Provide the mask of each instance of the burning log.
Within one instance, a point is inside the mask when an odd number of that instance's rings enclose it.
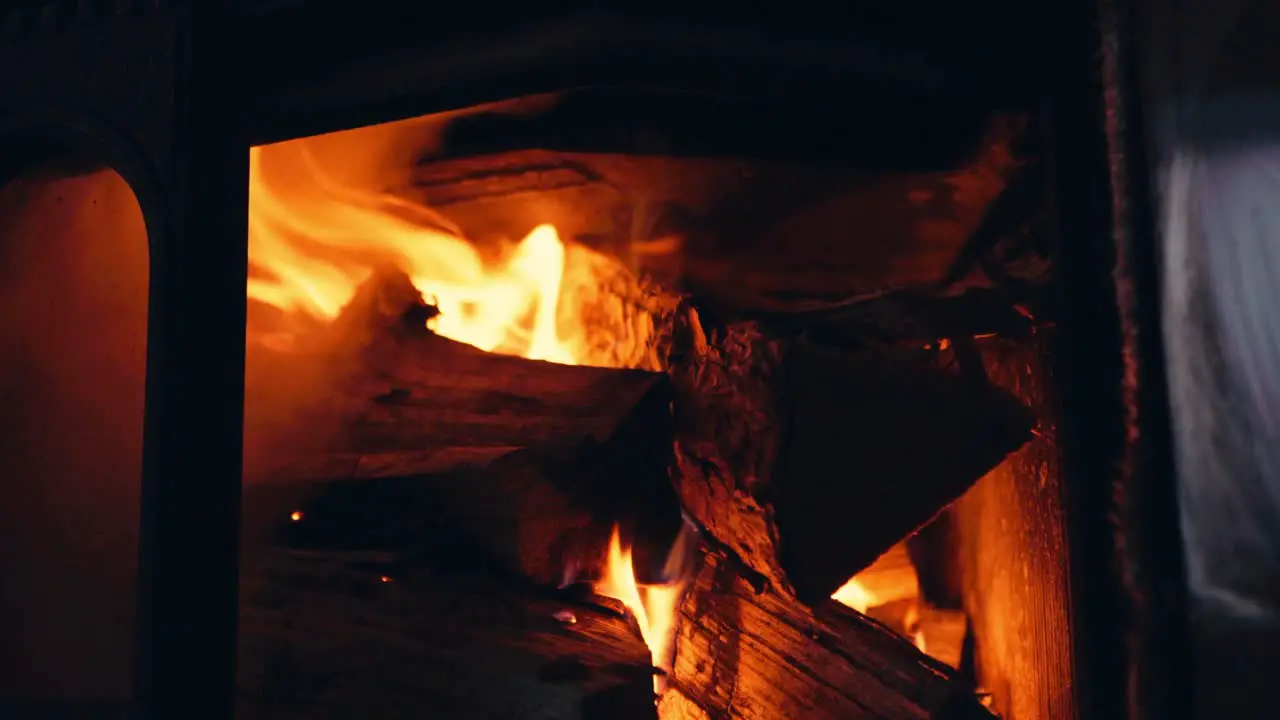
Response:
[[[811,610],[779,590],[744,572],[738,563],[722,552],[708,552],[683,602],[669,691],[662,697],[660,715],[681,720],[771,720],[782,716],[813,720],[859,718],[943,719],[991,718],[971,690],[955,678],[953,671],[920,652],[912,643],[865,617],[830,600]]]
[[[708,337],[695,310],[687,308],[674,334],[677,357],[673,359],[671,373],[676,396],[677,438],[673,479],[683,507],[705,532],[742,560],[748,568],[780,587],[788,584],[777,559],[776,536],[771,505],[759,498],[770,482],[782,429],[772,375],[780,360],[780,344],[763,336],[752,324],[732,325]]]
[[[320,449],[360,453],[401,451],[435,447],[519,446],[567,450],[585,443],[669,443],[669,396],[664,376],[652,372],[562,365],[494,354],[423,331],[381,336],[359,352],[337,356],[303,352],[278,352],[256,347],[249,355],[246,438],[259,438],[259,446],[269,442],[277,452],[285,447],[298,453]]]
[[[661,373],[556,364],[490,353],[436,335],[423,327],[430,309],[403,273],[381,273],[365,283],[332,325],[310,334],[305,347],[280,352],[253,343],[248,356],[246,418],[246,492],[273,513],[292,512],[302,500],[320,502],[326,510],[304,524],[310,528],[345,529],[348,543],[369,543],[371,528],[378,528],[381,541],[404,549],[428,535],[429,517],[461,538],[474,537],[505,567],[541,583],[559,583],[566,567],[562,561],[588,538],[602,549],[612,523],[620,521],[637,540],[640,557],[673,538],[681,519],[667,475],[672,438],[669,382]],[[302,484],[294,490],[254,490],[259,484]],[[283,516],[256,513],[250,530]]]
[[[850,352],[820,347],[803,340],[771,340],[750,324],[730,325],[709,339],[692,311],[679,341],[685,357],[671,369],[677,400],[677,489],[686,510],[715,538],[753,570],[780,587],[793,587],[800,599],[813,606],[827,599],[847,580],[936,515],[1029,438],[1034,417],[1016,398],[984,381],[937,369],[910,355],[891,357],[884,351]]]
[[[446,448],[394,454],[326,455],[278,467],[271,475],[273,482],[250,485],[246,490],[247,525],[264,529],[263,540],[291,547],[332,551],[380,551],[408,557],[432,548],[449,548],[456,564],[493,567],[549,587],[562,583],[567,569],[599,559],[616,521],[633,534],[662,523],[654,516],[666,509],[668,523],[679,522],[678,504],[665,477],[658,476],[645,486],[615,482],[593,458],[565,460],[523,448],[482,447],[478,448]]]
[[[708,341],[692,309],[679,317],[669,374],[567,366],[486,353],[423,330],[423,306],[410,304],[412,322],[403,322],[408,280],[394,276],[367,284],[328,331],[332,338],[289,353],[255,348],[250,355],[247,423],[249,490],[288,479],[321,480],[293,533],[342,527],[341,544],[310,541],[317,547],[392,550],[402,558],[438,549],[440,536],[466,538],[506,569],[546,584],[568,565],[566,549],[580,542],[603,544],[600,521],[626,520],[625,507],[685,508],[714,550],[694,579],[681,611],[668,703],[682,703],[715,720],[785,717],[984,717],[971,692],[913,646],[867,618],[830,607],[825,600],[841,583],[945,506],[986,469],[950,444],[977,442],[963,431],[979,427],[993,408],[1016,412],[955,375],[915,368],[890,369],[860,356],[831,359],[800,342],[780,342],[740,325]],[[952,459],[951,466],[924,463],[904,452],[905,441],[859,443],[858,430],[878,439],[889,431],[874,427],[887,399],[911,405],[886,418],[893,430]],[[827,461],[868,480],[853,484],[825,474]],[[280,460],[309,455],[321,457],[321,471],[291,463],[279,471]],[[843,534],[853,513],[874,527],[865,532]],[[667,483],[674,439],[675,503]],[[637,576],[651,566],[638,544]],[[602,506],[595,493],[604,487],[617,493]],[[814,559],[802,557],[806,543],[814,543]],[[680,522],[672,511],[669,538]],[[943,420],[965,426],[942,430]]]
[[[670,443],[670,392],[662,373],[558,364],[487,352],[428,331],[424,324],[435,312],[401,271],[383,271],[370,278],[330,325],[307,336],[308,344],[282,352],[251,343],[246,365],[246,439],[255,443],[247,452],[248,459],[279,459],[283,449],[305,454],[316,452],[396,452],[436,447],[512,446],[567,450],[586,443],[665,446]],[[651,457],[648,446],[635,458]]]
[[[626,618],[601,608],[537,595],[511,585],[475,577],[450,577],[422,568],[399,573],[373,563],[353,564],[336,555],[306,555],[280,552],[261,553],[242,572],[238,717],[246,720],[325,717],[394,718],[421,716],[485,719],[536,717],[552,720],[655,720],[650,653]]]
[[[924,655],[906,638],[828,598],[842,583],[935,515],[1025,439],[1032,419],[1020,403],[969,377],[944,373],[917,362],[896,367],[877,356],[820,350],[802,341],[773,341],[748,324],[730,326],[709,339],[691,313],[684,364],[672,367],[677,397],[677,488],[686,509],[707,530],[709,551],[682,605],[670,691],[662,698],[664,716],[705,720],[799,717],[990,718],[973,693],[948,667]],[[908,450],[916,444],[949,460],[951,465],[912,457]],[[830,472],[834,467],[862,481],[852,482]],[[848,530],[860,522],[871,526],[865,533]],[[994,431],[994,442],[979,435]]]
[[[1016,398],[982,380],[946,372],[906,357],[892,357],[882,352],[841,352],[798,342],[789,347],[781,386],[787,405],[788,433],[772,483],[782,564],[802,600],[814,603],[831,596],[846,580],[939,513],[992,468],[1030,439],[1035,417]]]

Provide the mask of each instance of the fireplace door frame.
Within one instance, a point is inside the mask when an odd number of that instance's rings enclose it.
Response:
[[[237,550],[243,409],[243,374],[247,223],[247,144],[230,110],[238,100],[225,77],[236,72],[212,48],[222,48],[232,30],[223,16],[169,0],[128,0],[74,3],[21,0],[0,8],[0,169],[4,181],[41,160],[67,154],[111,167],[129,183],[142,209],[149,237],[150,268],[139,575],[135,713],[140,718],[228,718],[233,714],[238,570]]]

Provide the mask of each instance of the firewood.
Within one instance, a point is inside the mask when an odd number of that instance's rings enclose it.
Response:
[[[435,312],[400,271],[381,271],[364,283],[339,316],[321,331],[308,334],[300,347],[282,351],[251,342],[246,361],[246,463],[277,460],[283,452],[395,452],[437,447],[471,447],[493,445],[567,449],[586,443],[603,444],[627,435],[623,446],[635,441],[634,461],[653,457],[650,446],[667,446],[670,442],[670,393],[662,373],[556,364],[488,352],[429,332],[424,323]]]
[[[810,610],[775,587],[761,587],[731,556],[709,551],[682,604],[674,667],[661,709],[663,717],[704,720],[771,720],[782,717],[812,720],[863,718],[925,719],[990,718],[970,688],[949,669],[921,652],[908,641],[865,617],[830,600]]]
[[[1029,438],[1034,417],[1018,400],[981,379],[943,371],[920,361],[919,353],[887,356],[888,350],[854,352],[823,348],[803,339],[772,339],[753,323],[736,323],[713,331],[705,329],[695,311],[686,310],[676,333],[671,373],[676,401],[676,466],[672,476],[684,507],[708,534],[775,586],[792,589],[811,606],[825,601],[843,583],[940,512],[990,469]]]
[[[451,547],[459,563],[489,566],[551,587],[562,583],[573,566],[588,567],[602,558],[614,523],[620,523],[629,538],[679,521],[679,505],[664,474],[621,483],[592,457],[561,459],[523,448],[483,447],[479,448],[441,448],[408,453],[318,456],[274,468],[268,480],[246,487],[246,524],[262,541],[283,543],[290,547],[350,551],[381,551],[407,557],[428,548]],[[665,550],[667,537],[639,540],[641,547]]]
[[[603,608],[530,593],[518,585],[475,576],[458,576],[424,568],[398,571],[371,564],[352,564],[335,555],[309,556],[279,551],[261,554],[242,571],[238,717],[247,720],[287,718],[384,718],[425,717],[476,720],[521,717],[573,720],[655,720],[650,654],[630,621]]]
[[[908,355],[892,356],[885,351],[848,352],[824,348],[801,341],[788,345],[779,391],[786,403],[787,435],[779,451],[780,459],[771,480],[782,565],[802,601],[818,603],[899,541],[928,522],[1013,451],[1030,439],[1035,417],[1013,396],[981,379],[943,371]]]
[[[602,552],[614,522],[634,546],[638,569],[658,568],[680,525],[680,509],[667,476],[672,444],[671,393],[666,375],[652,372],[562,365],[487,352],[431,333],[424,324],[434,311],[402,272],[382,269],[361,286],[334,322],[308,330],[291,349],[278,349],[251,340],[246,362],[245,537],[258,541],[305,503],[306,522],[290,526],[291,540],[351,548],[374,545],[408,553],[423,543],[464,542],[478,558],[542,584],[557,584],[592,551]]]
[[[776,586],[788,585],[778,559],[771,505],[760,497],[769,485],[781,434],[781,420],[772,376],[779,362],[779,343],[766,337],[752,324],[740,323],[712,332],[706,331],[696,310],[686,307],[673,334],[674,346],[671,374],[675,395],[676,437],[673,481],[685,510],[706,534],[742,560],[744,564]]]
[[[628,432],[665,446],[669,441],[669,396],[664,375],[652,372],[561,365],[490,353],[423,331],[382,337],[360,351],[341,355],[251,349],[248,360],[247,382],[246,443],[253,442],[249,457],[269,444],[277,451],[283,445],[295,451],[324,448],[330,451],[395,452],[422,448],[497,445],[570,449],[586,442],[601,444]]]

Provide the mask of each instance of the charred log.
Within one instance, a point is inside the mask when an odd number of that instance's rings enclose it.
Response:
[[[1035,418],[1023,404],[996,387],[901,357],[875,352],[846,353],[798,342],[789,346],[781,390],[787,402],[788,429],[772,484],[782,563],[800,598],[812,604],[821,601],[899,541],[929,521],[1013,451],[1030,439]]]
[[[683,603],[670,691],[662,698],[664,717],[705,720],[771,720],[778,717],[802,717],[812,720],[862,718],[990,718],[969,688],[950,669],[924,655],[907,641],[870,619],[828,600],[811,611],[776,588],[761,589],[753,585],[734,560],[720,552],[709,552]]]
[[[246,491],[246,521],[250,528],[264,528],[261,539],[295,548],[332,551],[379,551],[403,558],[447,548],[454,563],[520,576],[543,586],[558,586],[575,567],[589,568],[600,559],[616,522],[641,558],[664,552],[671,538],[661,531],[680,522],[679,505],[664,475],[649,477],[644,485],[622,482],[608,471],[610,463],[589,453],[568,460],[517,447],[475,448],[441,448],[407,453],[321,456],[275,468],[269,482],[250,486]]]
[[[648,650],[626,618],[600,608],[532,594],[516,586],[471,576],[450,578],[421,568],[399,572],[373,564],[353,565],[336,555],[262,554],[242,572],[238,717],[248,720],[286,718],[400,718],[420,715],[473,720],[525,717],[571,720],[654,720],[652,672]]]
[[[603,444],[631,432],[631,440],[661,446],[670,443],[669,396],[664,376],[651,372],[563,365],[489,353],[421,330],[379,335],[357,352],[339,354],[253,349],[248,358],[247,437],[270,443],[273,450],[369,452],[394,452],[431,447],[486,446],[498,445],[566,449],[586,443]]]
[[[677,434],[673,480],[685,510],[711,540],[741,559],[761,582],[781,587],[788,584],[777,557],[777,538],[771,505],[759,499],[770,484],[781,435],[774,376],[780,361],[780,344],[762,335],[753,324],[738,324],[715,330],[705,329],[696,311],[688,309],[675,333],[676,353],[672,360],[671,374],[677,401],[675,405]]]
[[[691,312],[687,329],[674,335],[685,355],[672,362],[677,432],[675,483],[685,509],[712,537],[773,585],[795,589],[800,598],[813,606],[830,597],[839,586],[937,514],[1030,437],[1033,416],[1019,401],[981,379],[948,372],[923,362],[916,352],[890,356],[879,350],[853,352],[821,347],[806,341],[769,339],[753,324],[741,323],[709,332]]]
[[[279,458],[282,450],[370,453],[445,447],[510,446],[565,449],[588,443],[603,444],[625,434],[658,446],[670,444],[669,391],[661,373],[556,364],[489,352],[431,333],[424,324],[435,312],[402,272],[390,269],[370,277],[331,325],[306,335],[307,343],[281,352],[260,343],[250,344],[246,366],[246,438],[255,442],[247,451],[247,458]]]
[[[251,343],[247,364],[246,439],[246,491],[266,510],[250,510],[249,531],[260,531],[304,501],[321,503],[333,528],[346,527],[349,543],[368,544],[373,527],[384,535],[376,540],[402,549],[422,541],[430,517],[443,529],[470,524],[458,537],[482,537],[501,565],[540,582],[559,582],[565,566],[556,564],[586,537],[595,538],[603,521],[621,521],[638,540],[637,555],[644,560],[649,547],[668,545],[680,526],[679,509],[666,476],[672,447],[671,390],[661,373],[562,365],[490,353],[433,334],[423,326],[431,310],[401,272],[379,274],[364,285],[331,326],[306,334],[307,344],[282,351]],[[293,489],[257,487],[302,483]]]

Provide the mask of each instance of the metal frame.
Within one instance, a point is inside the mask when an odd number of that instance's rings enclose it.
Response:
[[[238,527],[243,393],[247,145],[224,108],[234,106],[214,53],[200,51],[219,42],[220,22],[176,3],[148,2],[10,4],[0,16],[0,146],[6,148],[4,173],[8,176],[42,155],[72,154],[113,167],[130,183],[144,212],[151,256],[138,608],[137,714],[143,718],[229,718],[233,713],[238,571]]]

